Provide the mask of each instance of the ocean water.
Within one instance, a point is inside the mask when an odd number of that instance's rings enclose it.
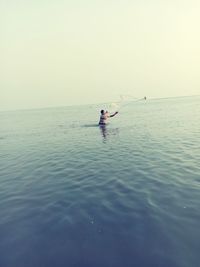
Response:
[[[142,101],[124,106],[118,115],[110,120],[110,124],[104,128],[97,127],[99,111],[102,107],[96,105],[4,112],[0,113],[1,126],[0,131],[0,267],[138,267],[200,267],[200,102],[200,96]]]

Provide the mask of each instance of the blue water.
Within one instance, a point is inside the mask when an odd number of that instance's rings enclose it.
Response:
[[[6,112],[0,112],[0,132],[0,267],[123,267],[200,267],[200,107],[200,97],[182,98],[151,100],[130,104],[121,109],[120,114],[110,120],[110,123],[104,130],[96,126],[99,111],[102,107],[96,105]]]

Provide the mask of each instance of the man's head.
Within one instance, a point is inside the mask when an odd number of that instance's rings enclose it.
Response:
[[[104,110],[101,110],[101,111],[102,116],[105,112]]]

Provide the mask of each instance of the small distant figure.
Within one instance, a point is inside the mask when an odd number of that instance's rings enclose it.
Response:
[[[108,111],[101,110],[100,120],[99,121],[99,125],[106,125],[107,123],[107,119],[113,117],[119,113],[117,112],[113,113],[115,114],[110,115]]]

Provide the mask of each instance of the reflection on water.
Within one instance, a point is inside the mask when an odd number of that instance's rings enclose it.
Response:
[[[99,125],[100,131],[102,135],[102,136],[104,139],[104,141],[107,137],[107,133],[108,135],[107,130],[107,129],[106,125]]]
[[[107,136],[113,135],[117,135],[119,132],[119,128],[109,128],[109,126],[107,125],[99,125],[99,127],[101,134],[103,138],[103,141],[107,141],[105,140],[109,137]]]
[[[102,135],[103,139],[103,141],[107,141],[105,140],[109,137],[107,136],[113,135],[117,135],[119,132],[119,128],[110,128],[110,125],[109,124],[105,125],[93,124],[85,124],[81,126],[85,128],[90,128],[99,127],[101,135]]]

